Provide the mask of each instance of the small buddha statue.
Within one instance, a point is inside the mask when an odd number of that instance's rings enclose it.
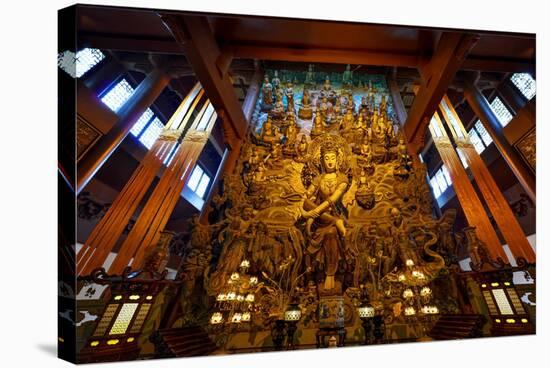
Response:
[[[296,146],[296,160],[299,162],[306,162],[307,158],[307,154],[309,146],[307,139],[305,134],[303,134],[299,142]]]
[[[387,113],[387,106],[386,95],[382,95],[380,106],[380,110],[385,114]]]
[[[326,103],[325,118],[325,122],[328,124],[332,123],[335,119],[335,113],[333,104],[329,102]]]
[[[333,91],[333,89],[328,75],[327,74],[325,81],[323,85],[323,91],[327,92]]]
[[[290,120],[287,128],[285,136],[286,136],[286,143],[284,143],[288,146],[294,146],[296,139],[298,131],[298,130],[295,122],[294,119]]]
[[[324,128],[323,124],[322,115],[318,112],[317,112],[314,117],[311,131],[310,135],[313,137],[320,135],[324,133]]]
[[[368,139],[363,139],[363,141],[360,147],[360,154],[369,161],[371,161],[370,160],[372,156],[372,148],[370,142],[369,143]]]
[[[344,131],[352,129],[354,125],[354,117],[352,111],[353,110],[348,109],[343,117],[341,125],[341,129],[345,130]]]
[[[363,109],[367,109],[368,107],[368,105],[367,96],[362,96],[361,101],[361,105],[360,107],[361,111]]]
[[[265,110],[270,109],[273,103],[273,89],[272,85],[269,81],[267,74],[264,79],[264,82],[262,88],[262,109]]]
[[[354,114],[355,114],[355,104],[352,97],[351,92],[348,97],[348,99],[346,109]]]
[[[346,69],[343,74],[342,79],[342,81],[344,88],[348,89],[352,87],[352,73],[350,69],[350,64],[347,64]]]
[[[255,145],[251,150],[248,160],[247,159],[250,169],[253,170],[264,160],[261,156],[259,148]]]
[[[274,132],[278,129],[275,127],[273,127],[270,116],[268,117],[265,123],[264,123],[261,135],[261,139],[264,143],[271,144],[272,144],[280,139],[279,135]]]
[[[277,142],[272,146],[272,150],[271,155],[272,163],[280,160],[282,156],[282,148],[281,144]]]
[[[287,111],[295,111],[294,104],[294,98],[293,85],[291,81],[289,80],[287,84],[287,86],[284,92],[286,96],[287,102]]]
[[[282,99],[282,95],[277,94],[276,97],[277,98],[274,106],[272,110],[271,111],[271,115],[276,118],[278,119],[282,119],[283,118],[285,113],[284,106]]]
[[[318,107],[317,109],[318,111],[324,120],[326,118],[326,114],[328,106],[328,99],[325,95],[320,102],[318,103]]]
[[[375,108],[371,116],[371,124],[370,124],[373,129],[375,129],[378,123],[378,112]]]
[[[304,90],[302,98],[301,106],[298,111],[298,116],[302,119],[306,120],[311,119],[313,110],[311,106],[310,99],[309,90],[305,88],[304,89]]]
[[[403,138],[401,137],[400,136],[397,147],[397,152],[398,160],[400,164],[400,166],[407,169],[407,170],[410,169],[412,162],[410,155],[408,153],[407,147]]]
[[[336,117],[340,116],[342,113],[341,100],[339,96],[338,96],[335,101],[334,107],[334,113]]]
[[[274,74],[274,76],[272,80],[272,84],[274,89],[276,90],[281,88],[281,82],[278,76],[278,71],[275,71]]]
[[[306,74],[306,76],[304,84],[305,84],[305,88],[312,87],[314,87],[315,81],[314,73],[313,70],[314,66],[313,64],[309,64],[308,67],[308,71]]]

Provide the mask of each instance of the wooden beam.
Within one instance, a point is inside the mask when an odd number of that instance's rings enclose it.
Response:
[[[333,49],[311,48],[272,47],[252,45],[233,45],[224,46],[224,52],[231,52],[234,58],[238,58],[296,62],[326,63],[347,64],[372,65],[385,66],[398,66],[403,67],[416,68],[418,64],[418,56],[414,54],[393,53],[364,50],[341,50]]]
[[[222,59],[222,69],[227,58],[223,56],[212,33],[206,17],[202,16],[181,16],[169,14],[160,14],[162,21],[182,48],[198,79],[201,83],[208,97],[219,114],[223,111],[236,135],[239,139],[243,138],[247,127],[247,123],[240,104],[236,96],[230,79],[227,73],[220,72],[219,66]]]
[[[464,62],[460,70],[495,72],[514,72],[512,73],[520,72],[535,73],[536,65],[534,61],[526,60],[507,60],[491,58],[472,57],[468,57]]]
[[[420,69],[423,80],[423,82],[409,111],[408,117],[404,127],[404,132],[409,144],[415,146],[419,149],[423,146],[426,129],[430,120],[447,90],[456,73],[462,64],[467,54],[479,38],[477,35],[447,32],[442,35],[436,50],[429,63]]]
[[[360,64],[390,66],[398,66],[416,68],[418,64],[418,59],[422,57],[428,57],[433,40],[429,32],[420,31],[418,43],[419,54],[405,54],[397,52],[390,52],[386,53],[366,50],[339,50],[316,48],[270,47],[251,45],[242,45],[234,44],[226,46],[223,50],[223,54],[233,51],[238,51],[234,58],[257,58],[267,60],[310,62],[319,62]],[[128,36],[108,33],[90,32],[81,32],[78,37],[79,47],[89,47],[107,50],[164,54],[185,55],[180,46],[170,38],[145,36]],[[468,56],[460,69],[471,71],[504,72],[520,72],[535,73],[536,65],[535,60],[523,59],[506,59],[490,57]]]
[[[165,38],[145,36],[128,36],[113,34],[81,32],[78,36],[79,47],[87,47],[105,50],[152,53],[161,54],[176,54],[184,55],[178,44],[171,38]]]

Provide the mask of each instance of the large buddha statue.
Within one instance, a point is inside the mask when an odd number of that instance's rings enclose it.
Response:
[[[309,238],[309,243],[307,249],[308,254],[321,266],[325,273],[324,290],[330,290],[335,288],[335,275],[338,268],[339,261],[344,258],[344,245],[342,239],[346,234],[346,228],[344,224],[344,215],[345,211],[341,201],[348,188],[348,179],[346,175],[339,171],[340,152],[337,145],[332,140],[325,140],[320,149],[321,174],[315,178],[307,190],[302,211],[302,217],[306,219],[306,232]]]

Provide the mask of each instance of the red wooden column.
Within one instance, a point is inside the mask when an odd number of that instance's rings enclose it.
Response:
[[[204,93],[198,82],[182,102],[167,124],[162,133],[155,142],[131,177],[106,213],[93,230],[77,255],[77,269],[79,275],[87,275],[97,268],[102,266],[119,239],[137,208],[140,202],[158,173],[163,163],[174,148],[192,114]]]
[[[77,195],[82,190],[97,171],[110,156],[127,135],[137,120],[139,119],[149,106],[151,106],[171,80],[171,78],[167,72],[161,69],[155,69],[140,83],[130,98],[121,108],[117,113],[119,119],[105,136],[101,137],[98,143],[86,154],[78,165],[77,186]]]
[[[113,273],[120,273],[131,263],[132,269],[138,269],[142,266],[147,250],[158,242],[160,235],[169,219],[185,185],[207,141],[213,126],[217,119],[217,115],[208,99],[204,104],[184,138],[179,148],[170,162],[141,212],[135,224],[122,245],[109,271]]]
[[[451,132],[457,148],[463,155],[473,175],[477,185],[504,238],[507,242],[514,257],[522,257],[531,262],[535,262],[536,256],[508,203],[485,164],[471,142],[469,136],[464,127],[449,98],[445,95],[439,107],[445,121]]]
[[[492,257],[506,259],[506,255],[498,237],[476,192],[471,182],[451,141],[446,133],[440,118],[437,112],[435,112],[430,122],[429,127],[431,133],[436,147],[451,177],[454,190],[463,210],[469,225],[476,227],[476,233],[479,239],[487,245]]]
[[[534,176],[514,148],[508,141],[503,133],[502,127],[492,110],[488,101],[478,88],[470,81],[465,81],[464,95],[468,103],[476,115],[480,120],[491,137],[495,145],[522,186],[533,202],[536,202],[536,182]]]

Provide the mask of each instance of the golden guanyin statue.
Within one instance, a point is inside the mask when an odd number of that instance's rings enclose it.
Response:
[[[306,220],[306,230],[309,242],[307,249],[308,254],[321,265],[325,273],[324,290],[330,290],[335,288],[335,275],[337,271],[339,261],[344,258],[344,245],[342,240],[346,234],[346,229],[344,221],[344,209],[341,201],[349,186],[347,175],[339,171],[339,162],[343,159],[341,155],[343,154],[336,143],[330,139],[330,135],[325,138],[319,150],[321,169],[321,174],[314,178],[306,193],[301,216]]]
[[[253,125],[259,127],[245,144],[234,172],[223,179],[223,198],[215,196],[218,215],[210,225],[217,228],[209,244],[221,250],[219,258],[205,274],[205,287],[211,296],[226,289],[228,277],[238,269],[243,259],[248,259],[255,275],[263,285],[256,294],[260,312],[254,313],[254,327],[265,325],[264,315],[274,315],[285,309],[285,300],[295,299],[304,313],[308,309],[315,318],[299,324],[303,328],[323,328],[328,318],[343,319],[345,305],[346,327],[357,328],[358,319],[353,317],[357,300],[352,296],[362,287],[368,293],[369,301],[379,308],[389,326],[388,313],[400,307],[403,285],[426,285],[441,275],[445,262],[431,247],[442,243],[445,233],[453,229],[454,219],[443,227],[432,219],[432,201],[424,167],[412,163],[404,140],[399,126],[392,122],[392,100],[384,95],[386,79],[382,76],[362,78],[370,89],[344,89],[340,96],[335,93],[328,78],[319,89],[295,83],[292,88],[305,88],[296,115],[285,110],[282,101],[288,89],[287,84],[271,90],[271,107],[253,118]],[[483,250],[471,234],[468,239],[474,262],[481,262]],[[279,290],[274,287],[285,284],[297,286]],[[307,83],[314,83],[311,67]],[[357,112],[353,97],[361,103]],[[414,279],[414,273],[423,275],[420,281]],[[327,123],[325,116],[336,117]],[[394,321],[402,323],[403,319],[397,316]],[[371,86],[375,82],[380,92]],[[288,72],[293,80],[296,73]],[[328,311],[323,318],[320,311]],[[262,98],[257,105],[264,106]],[[434,287],[434,294],[441,292]]]

